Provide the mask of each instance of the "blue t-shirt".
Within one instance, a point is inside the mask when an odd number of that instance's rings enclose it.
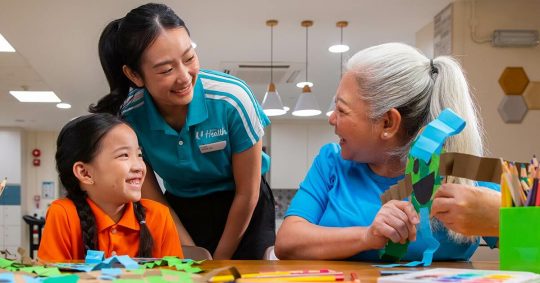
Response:
[[[299,216],[314,224],[327,227],[343,227],[360,226],[365,227],[371,224],[382,205],[380,197],[388,188],[404,177],[391,178],[383,177],[374,173],[367,164],[344,160],[341,156],[341,149],[338,144],[328,144],[322,147],[291,203],[285,216]],[[456,243],[449,239],[445,227],[433,231],[434,236],[441,244],[434,256],[434,260],[468,260],[472,255],[478,246],[479,240],[472,243]],[[407,253],[402,260],[421,260],[426,246],[422,241],[410,242]],[[350,259],[355,260],[375,261],[379,259],[379,250],[371,250],[359,253]],[[497,185],[490,183],[484,183],[480,184],[497,190]],[[485,238],[490,245],[495,245],[496,238]]]
[[[249,149],[261,139],[264,133],[264,129],[270,122],[246,84],[237,78],[220,72],[201,70],[198,75],[194,90],[193,98],[189,105],[185,125],[179,132],[175,130],[164,120],[146,89],[133,89],[124,104],[122,114],[125,120],[134,128],[143,151],[144,159],[163,180],[167,191],[179,197],[197,197],[220,191],[234,190],[235,186],[232,165],[232,155]],[[263,152],[261,175],[268,171],[270,159]]]

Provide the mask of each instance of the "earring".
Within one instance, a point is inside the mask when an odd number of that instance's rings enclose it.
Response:
[[[384,132],[383,135],[384,137],[388,137],[388,133],[386,132]]]
[[[93,185],[95,183],[93,182],[95,181],[91,180],[90,179],[89,184]]]

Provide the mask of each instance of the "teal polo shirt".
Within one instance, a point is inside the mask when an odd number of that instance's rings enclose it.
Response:
[[[200,70],[194,89],[193,99],[188,106],[188,112],[184,127],[178,132],[168,125],[157,109],[150,94],[143,88],[131,90],[122,108],[122,116],[132,126],[136,133],[143,152],[144,159],[163,180],[167,191],[179,197],[198,197],[221,191],[234,190],[235,186],[232,168],[232,155],[249,149],[261,139],[264,133],[264,127],[271,123],[254,97],[250,89],[241,79],[219,72],[206,70]],[[269,169],[270,157],[263,153],[261,175]]]

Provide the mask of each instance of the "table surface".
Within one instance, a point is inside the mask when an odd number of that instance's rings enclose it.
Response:
[[[350,272],[355,272],[362,283],[376,282],[380,275],[381,268],[373,267],[374,263],[364,262],[336,261],[315,261],[293,260],[280,260],[276,261],[256,260],[213,260],[202,263],[200,267],[207,271],[217,268],[229,266],[235,266],[241,274],[252,273],[278,271],[307,270],[312,270],[329,269],[343,272],[345,276],[345,281],[350,281]],[[478,269],[491,270],[499,270],[499,265],[498,261],[477,261],[473,262],[435,262],[429,267],[416,268],[420,270],[439,267],[450,268]]]

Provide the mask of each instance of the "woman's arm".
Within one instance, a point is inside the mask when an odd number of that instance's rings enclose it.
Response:
[[[259,141],[249,149],[239,153],[233,154],[232,161],[233,174],[236,187],[235,195],[228,215],[224,231],[213,256],[214,259],[230,259],[236,250],[248,226],[258,201],[260,188],[261,170],[262,141]]]
[[[283,259],[310,259],[314,260],[343,259],[351,257],[363,251],[383,248],[389,239],[395,242],[404,242],[408,240],[414,241],[416,237],[416,230],[415,226],[418,222],[418,216],[410,203],[402,201],[391,201],[384,205],[379,211],[372,224],[367,227],[325,227],[313,224],[298,216],[288,216],[280,227],[277,237],[275,251],[278,258]]]
[[[174,221],[182,245],[191,246],[195,245],[192,239],[187,231],[181,222],[179,218],[168,202],[165,198],[162,192],[155,176],[154,172],[147,162],[146,164],[147,168],[147,174],[142,186],[142,197],[156,201],[161,203],[167,206]]]

